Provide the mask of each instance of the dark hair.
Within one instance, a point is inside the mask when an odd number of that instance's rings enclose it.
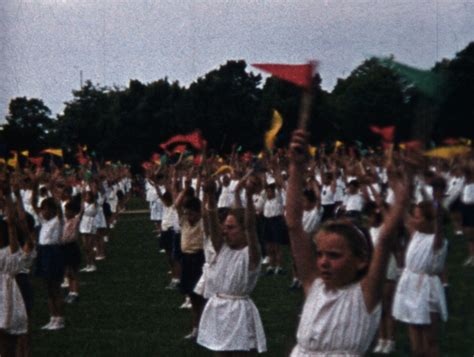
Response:
[[[172,203],[172,196],[171,192],[167,191],[165,191],[162,196],[162,200],[167,203]]]
[[[183,209],[186,209],[195,212],[200,213],[201,209],[201,202],[198,198],[194,197],[190,197],[186,199],[183,204]]]
[[[8,225],[6,221],[2,219],[0,221],[0,248],[3,248],[9,245],[9,240]]]
[[[431,181],[431,185],[435,191],[437,189],[443,191],[445,191],[447,186],[446,181],[443,177],[439,176],[437,176]]]
[[[220,223],[223,223],[230,212],[230,208],[226,207],[220,207],[222,208],[218,208],[217,212],[218,216],[218,219]]]
[[[311,203],[315,203],[317,200],[316,195],[314,191],[310,189],[305,189],[303,192],[303,196]]]
[[[78,202],[74,200],[70,200],[72,201],[67,202],[65,206],[65,211],[70,211],[74,213],[74,215],[77,215],[80,211],[80,204],[78,204]]]
[[[372,201],[368,201],[364,206],[363,213],[366,216],[374,216],[374,222],[375,226],[379,226],[383,221],[383,216],[381,211],[376,203]]]
[[[332,220],[328,221],[321,226],[319,232],[333,233],[342,236],[348,244],[353,255],[368,262],[365,268],[357,272],[357,280],[359,280],[367,274],[372,257],[373,251],[373,246],[369,235],[366,229],[358,226],[351,221],[346,219],[341,219],[337,220]]]
[[[43,200],[41,204],[41,209],[46,209],[51,210],[54,214],[55,216],[58,212],[58,206],[54,198],[52,197],[48,197]]]
[[[241,208],[233,208],[229,210],[228,215],[229,216],[234,216],[239,226],[243,229],[245,226],[245,209]]]
[[[416,206],[420,211],[424,219],[432,223],[435,219],[435,209],[432,201],[423,201],[419,203]]]

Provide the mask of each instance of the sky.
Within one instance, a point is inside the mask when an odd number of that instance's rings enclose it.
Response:
[[[55,115],[64,109],[64,102],[72,99],[72,90],[79,89],[81,78],[106,86],[127,86],[131,78],[147,83],[166,77],[187,86],[201,76],[230,60],[244,59],[248,63],[302,63],[315,58],[320,62],[319,70],[323,88],[331,91],[338,78],[346,78],[353,69],[368,57],[393,55],[399,61],[422,68],[429,68],[442,58],[452,58],[470,42],[474,41],[474,0],[209,0],[0,0],[0,123],[4,123],[10,99],[20,96],[41,98]]]

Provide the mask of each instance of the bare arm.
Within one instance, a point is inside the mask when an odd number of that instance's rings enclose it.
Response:
[[[312,252],[311,240],[308,234],[304,231],[302,223],[303,209],[301,197],[304,183],[304,179],[301,173],[304,171],[306,163],[307,141],[307,133],[302,130],[297,130],[293,133],[289,151],[289,178],[288,182],[286,218],[289,234],[293,258],[295,262],[297,275],[302,284],[306,296],[317,275],[315,268],[315,258]]]
[[[208,179],[204,185],[203,188],[205,196],[205,201],[207,201],[206,214],[208,218],[208,223],[209,233],[214,249],[218,255],[222,247],[223,243],[222,234],[219,223],[217,212],[217,205],[215,196],[216,190],[216,185],[214,180]]]
[[[409,199],[410,183],[408,176],[404,175],[402,179],[397,180],[393,188],[395,192],[396,201],[385,216],[378,243],[374,250],[373,256],[369,266],[368,273],[361,283],[362,290],[367,309],[371,313],[381,300],[382,289],[388,263],[388,259],[394,239],[396,235],[398,225],[403,217]]]
[[[246,233],[249,252],[249,270],[253,271],[258,268],[261,259],[261,255],[260,248],[258,242],[257,232],[256,225],[256,214],[254,205],[252,197],[255,192],[258,185],[254,182],[257,178],[255,177],[251,177],[246,180],[246,184],[247,206],[245,212],[245,229]]]

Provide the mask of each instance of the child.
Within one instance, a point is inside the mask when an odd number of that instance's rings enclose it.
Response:
[[[97,229],[95,225],[95,219],[97,212],[97,207],[94,195],[91,191],[86,191],[83,195],[83,214],[80,223],[79,227],[79,231],[82,236],[84,249],[86,257],[86,267],[80,270],[83,272],[95,272],[97,268],[94,261],[95,257],[93,256],[95,255],[93,250],[94,246],[94,240],[96,235]]]
[[[191,333],[185,336],[185,339],[195,339],[197,334],[199,319],[204,303],[203,297],[195,293],[194,289],[202,274],[202,268],[205,260],[203,249],[203,232],[201,212],[201,201],[195,197],[189,197],[184,199],[188,190],[187,186],[179,195],[175,201],[175,206],[178,213],[181,236],[181,241],[180,246],[182,254],[181,259],[181,266],[182,270],[181,274],[180,289],[181,293],[190,297],[192,314],[192,329]]]
[[[373,352],[387,354],[391,353],[395,348],[395,322],[391,314],[393,299],[396,283],[398,276],[398,269],[394,254],[391,251],[390,255],[386,277],[383,287],[381,324],[380,324],[377,344]],[[369,227],[369,233],[374,247],[377,246],[382,228],[383,218],[383,207],[379,207],[376,203],[371,201],[364,207],[364,214],[367,218],[367,222]]]
[[[393,304],[393,315],[396,319],[407,323],[409,327],[409,333],[413,354],[417,356],[440,356],[436,336],[438,319],[447,320],[447,310],[444,290],[438,274],[442,273],[447,251],[447,241],[443,238],[442,209],[441,201],[423,201],[415,207],[412,215],[406,225],[411,238],[406,251],[405,266],[398,283]]]
[[[49,323],[43,326],[42,329],[51,330],[63,329],[65,327],[63,309],[63,299],[60,286],[64,276],[64,259],[62,250],[60,245],[63,226],[63,222],[61,210],[58,202],[52,197],[45,198],[41,203],[40,207],[37,206],[37,185],[35,185],[33,196],[33,207],[39,217],[41,225],[38,242],[38,257],[36,263],[36,274],[44,279],[46,283],[48,295],[48,305],[51,317]]]
[[[288,233],[283,214],[284,212],[283,200],[281,194],[280,187],[277,188],[276,183],[272,182],[265,186],[265,201],[263,209],[263,231],[267,254],[269,258],[269,265],[266,272],[267,275],[275,274],[275,275],[284,273],[282,266],[283,260],[282,245],[288,244]]]
[[[266,351],[266,340],[261,320],[257,309],[249,296],[255,287],[259,275],[261,259],[256,231],[255,214],[252,197],[256,186],[253,178],[246,183],[247,207],[244,219],[242,209],[235,209],[230,212],[225,220],[223,232],[221,232],[218,220],[214,195],[215,191],[215,184],[209,180],[206,184],[205,189],[209,219],[210,237],[217,256],[207,272],[207,284],[213,293],[207,303],[202,315],[199,328],[198,343],[222,356],[245,355],[254,355],[256,350],[261,353]]]
[[[315,240],[317,252],[314,258],[310,239],[303,229],[302,222],[303,208],[300,197],[303,187],[308,148],[306,131],[296,130],[293,134],[290,146],[290,177],[289,181],[286,216],[290,235],[291,247],[299,278],[303,286],[306,299],[297,334],[297,343],[291,355],[293,357],[319,355],[323,356],[336,355],[363,355],[367,350],[373,338],[380,320],[380,304],[382,287],[386,271],[391,236],[403,214],[404,205],[408,198],[408,185],[400,183],[395,186],[397,201],[387,215],[379,238],[379,242],[372,256],[371,241],[362,231],[349,221],[326,222],[316,235]]]
[[[15,280],[15,276],[23,270],[29,267],[33,258],[33,243],[28,235],[23,249],[19,249],[19,245],[16,234],[16,229],[13,205],[9,198],[5,198],[5,206],[6,220],[0,220],[0,330],[0,355],[8,357],[17,355],[16,353],[20,350],[26,351],[29,349],[21,346],[20,339],[28,333],[28,311],[27,304],[22,295],[20,288]],[[1,193],[9,195],[8,189]]]
[[[65,220],[63,232],[61,239],[64,257],[65,269],[65,275],[68,281],[69,292],[65,300],[65,302],[70,304],[76,302],[79,297],[79,287],[78,274],[80,262],[80,249],[78,244],[79,234],[79,226],[81,219],[81,214],[82,214],[80,206],[77,201],[69,201],[65,206]]]

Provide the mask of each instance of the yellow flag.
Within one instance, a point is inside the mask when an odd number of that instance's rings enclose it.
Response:
[[[19,153],[23,156],[24,156],[28,157],[29,155],[29,151],[27,150],[23,151],[22,151]]]
[[[345,144],[341,141],[336,140],[335,144],[335,148],[337,149]]]
[[[314,146],[309,146],[309,153],[311,157],[315,157],[317,152],[317,148]]]
[[[273,117],[271,127],[265,134],[265,146],[268,150],[272,150],[274,145],[274,142],[278,133],[282,126],[283,122],[283,120],[280,114],[275,110],[273,110]]]
[[[40,153],[45,153],[60,157],[63,157],[63,153],[62,149],[59,149],[49,148],[44,150]]]
[[[448,147],[439,147],[425,152],[423,156],[442,158],[448,159],[453,157],[467,154],[470,152],[470,148],[465,146],[450,146]]]
[[[224,165],[220,167],[219,167],[216,172],[214,172],[213,176],[215,176],[224,173],[228,173],[226,172],[232,173],[234,171],[232,167],[228,165]]]
[[[18,156],[17,152],[14,152],[14,154],[13,158],[9,159],[8,158],[7,165],[12,167],[15,168],[17,166],[18,162]]]

